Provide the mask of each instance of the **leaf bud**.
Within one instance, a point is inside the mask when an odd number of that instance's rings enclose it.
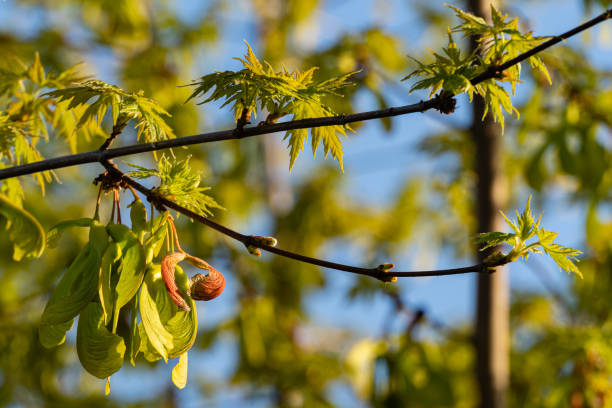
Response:
[[[378,265],[377,270],[383,274],[389,273],[395,266],[393,263],[383,263],[383,264]],[[396,282],[398,277],[392,276],[387,277],[383,275],[379,277],[379,279],[384,281],[385,282]]]

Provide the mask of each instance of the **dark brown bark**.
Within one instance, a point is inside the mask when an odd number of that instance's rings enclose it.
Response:
[[[505,271],[499,266],[496,274],[479,274],[477,284],[476,325],[475,339],[476,357],[476,371],[481,400],[480,406],[488,408],[505,408],[507,404],[507,394],[509,371],[509,319],[508,310],[509,296],[508,279]],[[501,157],[501,129],[489,115],[482,121],[485,103],[482,98],[476,97],[473,104],[473,122],[471,131],[475,147],[475,170],[477,175],[476,200],[478,223],[478,232],[483,232],[500,230],[502,222],[499,211],[505,200],[505,189],[502,175],[500,171]],[[469,7],[472,12],[488,20],[490,19],[490,2],[483,0],[469,0]],[[483,253],[477,255],[482,259]],[[471,47],[475,47],[474,41]]]

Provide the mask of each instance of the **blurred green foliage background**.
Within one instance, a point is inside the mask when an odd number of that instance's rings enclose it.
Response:
[[[168,406],[358,406],[471,407],[477,403],[471,326],[465,312],[473,295],[471,278],[435,278],[423,286],[406,280],[394,285],[323,270],[277,257],[252,258],[237,244],[181,216],[178,222],[182,245],[224,272],[228,281],[226,292],[216,301],[199,305],[200,324],[187,389],[178,392],[169,380],[170,367],[139,362],[136,368],[126,367],[112,378],[113,393],[105,398],[103,382],[89,375],[78,365],[74,332],[62,347],[47,351],[37,340],[37,325],[48,295],[86,237],[68,233],[57,249],[46,251],[41,259],[15,264],[8,241],[0,239],[0,403],[5,406]],[[361,70],[343,100],[333,102],[334,111],[346,113],[418,101],[399,80],[414,68],[405,54],[421,57],[445,41],[446,27],[455,25],[451,11],[427,1],[220,0],[175,2],[162,0],[19,0],[0,3],[0,55],[15,55],[29,64],[37,51],[45,68],[59,71],[83,61],[82,72],[133,91],[142,90],[171,113],[170,124],[177,136],[233,127],[231,111],[185,103],[191,89],[179,86],[209,72],[237,66],[230,58],[242,55],[244,38],[274,67],[284,64],[290,69],[317,66],[320,79]],[[547,87],[539,77],[526,77],[515,100],[522,117],[506,121],[503,160],[507,183],[501,193],[509,195],[512,209],[531,193],[536,207],[550,211],[547,222],[585,252],[580,265],[584,280],[563,276],[551,265],[534,261],[510,268],[510,273],[533,276],[515,286],[512,294],[510,407],[612,407],[612,320],[610,309],[612,286],[612,252],[611,189],[612,59],[603,39],[610,24],[542,54],[554,82]],[[191,165],[202,173],[214,199],[228,210],[215,212],[214,219],[244,232],[275,236],[289,250],[356,264],[374,265],[391,260],[403,268],[456,266],[470,261],[475,221],[472,193],[475,180],[467,101],[460,99],[457,115],[419,114],[355,126],[356,133],[345,140],[345,174],[329,159],[300,157],[289,175],[287,153],[279,134],[176,150],[179,158],[192,153]],[[90,182],[102,169],[94,164],[57,172],[63,183],[49,184],[44,198],[34,183],[23,178],[27,191],[24,205],[48,228],[64,219],[92,215],[97,192]],[[600,2],[571,0],[560,2],[505,1],[500,7],[519,18],[527,28],[543,19],[548,34],[560,33],[602,9]],[[78,152],[97,148],[103,139],[95,135],[76,144]],[[51,144],[40,147],[46,158],[69,152]],[[122,143],[133,144],[136,135],[126,131]],[[571,10],[561,18],[550,18],[561,10]],[[127,160],[146,164],[146,156]],[[420,290],[431,299],[424,307]]]

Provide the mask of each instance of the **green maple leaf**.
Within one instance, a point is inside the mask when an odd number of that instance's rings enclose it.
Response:
[[[182,206],[200,214],[212,215],[211,208],[224,209],[210,196],[204,193],[211,188],[201,186],[200,175],[194,173],[189,165],[190,155],[184,160],[170,160],[163,154],[158,161],[158,169],[151,169],[133,164],[127,163],[137,170],[128,173],[129,176],[141,179],[152,177],[158,177],[160,180],[160,185],[153,189],[154,192],[177,203]]]
[[[582,252],[576,249],[570,248],[554,243],[558,234],[540,227],[541,219],[541,214],[536,221],[531,212],[530,205],[531,195],[527,202],[525,209],[520,213],[516,210],[516,221],[511,221],[502,211],[501,213],[507,223],[513,231],[512,233],[494,232],[490,232],[478,234],[476,241],[482,245],[481,250],[492,247],[495,247],[505,243],[513,247],[507,254],[495,253],[493,259],[504,259],[511,261],[521,258],[526,259],[530,253],[540,254],[544,253],[550,256],[560,269],[564,270],[569,273],[575,273],[582,278],[582,274],[575,263]],[[529,243],[527,241],[537,236],[537,240],[533,242]]]
[[[448,45],[441,54],[431,51],[436,60],[428,65],[416,60],[418,68],[403,79],[419,78],[412,87],[411,91],[418,89],[431,89],[430,97],[441,90],[453,94],[468,93],[471,102],[474,92],[484,97],[486,103],[483,118],[490,113],[494,121],[498,122],[504,130],[504,113],[520,115],[518,111],[512,104],[510,94],[502,84],[508,81],[511,85],[511,93],[515,92],[516,83],[520,82],[521,64],[516,64],[508,68],[499,76],[473,85],[470,80],[492,68],[497,67],[542,43],[548,37],[535,37],[531,32],[521,33],[518,29],[518,19],[510,19],[491,5],[492,23],[488,23],[482,18],[466,12],[456,7],[448,5],[446,6],[454,10],[461,23],[448,32]],[[463,57],[452,37],[451,32],[477,37],[479,46],[477,51]],[[550,82],[550,77],[541,59],[537,56],[532,56],[526,60],[533,70],[539,71]]]
[[[81,112],[77,127],[78,128],[93,124],[100,125],[108,110],[111,109],[113,124],[124,123],[132,120],[136,122],[137,138],[139,142],[154,142],[176,137],[170,127],[165,121],[164,116],[168,117],[171,115],[155,101],[142,95],[142,92],[130,93],[116,86],[97,80],[89,80],[72,87],[61,89],[47,93],[46,95],[57,100],[57,102],[68,101],[67,110],[77,110],[85,106],[85,110]]]
[[[263,123],[269,124],[286,115],[293,115],[293,120],[334,116],[335,112],[324,104],[324,99],[331,96],[341,96],[341,88],[351,85],[348,80],[355,72],[320,82],[314,81],[315,66],[303,72],[298,70],[290,72],[285,67],[280,71],[276,71],[266,62],[260,62],[247,42],[247,52],[244,58],[236,58],[245,67],[239,71],[216,72],[202,77],[191,85],[195,87],[188,100],[195,98],[204,98],[200,103],[215,101],[224,101],[221,107],[232,105],[235,120],[249,120],[257,115],[258,109],[268,110],[268,116]],[[329,153],[337,160],[342,168],[342,146],[340,137],[345,136],[350,127],[338,125],[311,129],[313,154],[315,155],[319,145],[323,145],[325,156]],[[289,130],[285,135],[290,152],[290,170],[304,146],[309,132],[305,129]]]

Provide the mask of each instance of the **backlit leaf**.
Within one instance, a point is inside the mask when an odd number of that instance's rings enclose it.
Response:
[[[102,307],[97,303],[89,303],[85,309],[80,313],[77,331],[77,351],[79,359],[83,367],[91,374],[99,378],[104,379],[116,372],[121,368],[126,347],[123,339],[119,336],[110,332],[105,326]]]
[[[98,284],[98,273],[101,259],[97,251],[93,249],[92,244],[87,243],[76,258],[69,267],[52,293],[41,317],[41,325],[55,325],[71,321],[93,298],[97,292]]]
[[[161,273],[159,265],[149,265],[145,274],[145,278],[140,293],[139,306],[141,317],[140,331],[141,345],[141,349],[148,344],[167,362],[168,356],[168,352],[174,347],[173,336],[166,329],[162,323],[156,300],[156,296],[159,291],[165,291],[165,287],[161,277]]]
[[[46,238],[44,230],[37,220],[28,212],[13,203],[5,196],[0,193],[0,215],[6,219],[6,228],[9,232],[8,237],[13,244],[13,260],[18,261],[24,258],[32,258],[39,257],[44,250]]]
[[[132,230],[141,240],[146,228],[147,224],[147,211],[145,206],[143,202],[139,199],[135,199],[128,207],[130,210],[130,218],[131,220]]]
[[[175,366],[172,371],[172,380],[174,384],[177,388],[182,389],[186,386],[187,380],[188,363],[188,359],[187,352],[186,352],[180,356],[179,360]]]
[[[50,229],[47,234],[46,245],[48,248],[52,248],[56,247],[61,237],[66,230],[73,227],[90,227],[92,220],[91,218],[79,218],[81,219],[76,219],[64,221],[57,224]]]
[[[108,246],[102,258],[99,274],[98,293],[101,305],[104,312],[104,321],[106,326],[110,323],[114,308],[116,296],[112,283],[112,278],[117,274],[116,269],[116,264],[122,256],[122,250],[119,244],[115,242],[111,242]]]
[[[121,258],[117,270],[119,279],[115,287],[114,302],[115,300],[114,311],[113,333],[115,331],[120,308],[129,302],[135,295],[139,288],[144,276],[145,260],[145,256],[143,248],[135,234],[127,227],[121,224],[110,224],[107,228],[109,234],[120,249]]]
[[[52,348],[60,345],[64,343],[66,336],[66,332],[71,329],[73,323],[73,319],[68,320],[70,321],[54,325],[40,325],[38,330],[39,336],[40,341],[43,346],[47,348]]]

